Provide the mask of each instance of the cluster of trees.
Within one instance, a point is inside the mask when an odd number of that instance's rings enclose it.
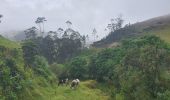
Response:
[[[122,28],[124,20],[122,19],[122,15],[120,15],[116,18],[112,18],[111,21],[111,22],[112,23],[108,24],[107,29],[109,29],[109,32],[113,32]]]
[[[28,90],[29,90],[31,94],[31,89],[33,89],[34,85],[38,83],[33,83],[32,80],[39,77],[43,77],[43,78],[46,82],[50,84],[55,82],[54,81],[56,80],[52,72],[50,71],[48,63],[44,57],[40,56],[35,56],[31,58],[27,57],[27,62],[24,63],[23,54],[21,49],[17,48],[10,48],[2,46],[0,46],[0,99],[3,100],[23,100],[23,94],[28,92]],[[29,67],[23,66],[27,63],[30,63],[31,66]],[[33,52],[29,54],[33,56],[36,53],[34,52]],[[33,61],[31,62],[29,62],[29,60]],[[32,46],[29,47],[32,48]],[[31,60],[32,58],[34,59],[32,60]],[[45,83],[40,83],[43,84]],[[24,57],[26,57],[25,55]]]
[[[60,28],[56,31],[51,31],[47,32],[47,35],[45,35],[44,26],[44,22],[47,20],[43,17],[38,17],[35,24],[39,25],[39,29],[35,28],[37,27],[32,27],[24,31],[26,38],[25,40],[21,41],[21,48],[14,49],[12,48],[7,48],[3,46],[0,46],[0,82],[0,99],[5,100],[14,100],[23,99],[23,94],[29,91],[33,90],[35,84],[40,84],[44,86],[48,83],[53,83],[57,80],[54,75],[51,71],[49,67],[49,62],[50,64],[57,63],[62,63],[79,53],[81,50],[85,48],[86,38],[85,36],[80,35],[80,33],[70,28],[64,29]],[[30,92],[30,93],[26,95],[32,95],[32,92]],[[71,22],[67,22],[67,23],[72,24]],[[0,18],[2,17],[1,15]]]
[[[100,82],[107,82],[111,83],[114,87],[114,90],[111,90],[111,91],[113,98],[124,98],[124,100],[166,100],[170,99],[170,89],[169,80],[170,76],[168,75],[170,66],[169,62],[170,58],[170,50],[169,45],[165,43],[159,38],[155,36],[146,36],[139,38],[135,39],[125,40],[122,42],[121,46],[113,49],[112,48],[108,49],[105,49],[99,52],[98,53],[87,57],[81,56],[75,58],[68,64],[69,66],[67,70],[69,76],[72,77],[78,77],[82,79],[90,78],[91,79],[95,79]]]
[[[136,30],[134,26],[129,23],[124,25],[124,18],[123,20],[122,15],[117,16],[119,17],[113,18],[111,19],[109,24],[107,26],[105,30],[107,34],[106,37],[102,38],[101,40],[97,41],[92,44],[95,47],[104,47],[108,45],[113,43],[114,42],[119,42],[123,39],[125,38],[132,37],[133,35],[137,35],[138,34],[135,34],[140,32]]]
[[[104,38],[99,41],[98,41],[94,43],[93,42],[93,46],[98,47],[100,47],[108,45],[113,43],[114,42],[121,42],[121,40],[123,40],[125,38],[131,38],[132,36],[135,37],[140,35],[139,32],[140,34],[139,30],[138,30],[132,25],[128,24],[126,25],[125,26],[125,27],[119,29],[112,32],[109,33],[111,34],[106,35],[108,36]]]
[[[23,94],[29,92],[27,91],[31,92],[27,94],[24,96],[29,96],[33,94],[32,91],[34,87],[35,84],[40,84],[37,82],[32,82],[33,80],[37,81],[38,79],[43,79],[43,83],[42,80],[39,82],[44,85],[45,84],[53,84],[56,79],[52,72],[51,72],[49,68],[48,61],[43,57],[36,54],[39,54],[39,51],[35,48],[37,48],[37,46],[34,42],[34,41],[38,41],[37,36],[38,29],[35,28],[37,27],[33,27],[25,31],[25,33],[27,37],[26,41],[23,41],[24,46],[23,44],[22,48],[18,47],[13,48],[13,47],[8,46],[4,46],[4,45],[0,46],[0,82],[0,99],[3,100],[22,100],[24,99]],[[2,38],[4,37],[0,37],[0,38],[3,45],[4,40]],[[6,40],[5,43],[12,42],[7,40]],[[0,15],[0,19],[2,16],[3,15]],[[23,52],[24,50],[24,54]]]
[[[37,55],[31,58],[27,57],[27,61],[23,59],[23,54],[21,49],[13,48],[9,48],[2,46],[0,46],[0,82],[0,99],[3,100],[22,100],[25,98],[22,96],[28,96],[32,95],[32,90],[35,88],[34,85],[39,84],[37,81],[39,79],[43,79],[43,83],[42,80],[39,82],[44,85],[49,84],[54,84],[52,83],[56,82],[56,78],[50,70],[49,67],[47,60],[44,57]],[[34,52],[33,52],[29,54],[33,56],[36,53]],[[25,66],[27,63],[31,63],[28,65],[30,65],[29,67]],[[30,62],[28,61],[30,60],[32,61]],[[31,45],[30,48],[32,48]],[[32,81],[34,80],[35,82]],[[26,93],[25,95],[23,94]],[[32,60],[30,59],[34,59]],[[29,94],[28,92],[29,90]],[[25,61],[27,62],[24,62]]]
[[[122,41],[120,46],[115,48],[109,48],[99,51],[91,53],[87,53],[81,52],[85,48],[87,36],[82,36],[79,32],[75,31],[70,27],[73,24],[69,21],[67,21],[68,28],[65,30],[60,28],[56,31],[49,31],[45,37],[44,32],[44,22],[47,21],[44,17],[38,17],[35,23],[39,25],[39,29],[32,27],[24,31],[27,38],[22,42],[22,50],[16,49],[11,49],[1,46],[0,47],[0,91],[0,99],[13,100],[17,100],[22,95],[20,95],[26,88],[31,80],[33,75],[45,78],[48,82],[52,82],[54,78],[53,74],[50,69],[60,78],[69,77],[69,78],[92,79],[96,80],[99,82],[108,82],[115,88],[110,91],[114,99],[115,98],[121,98],[125,100],[170,100],[170,84],[169,86],[170,78],[169,74],[170,62],[170,46],[163,41],[159,37],[153,36],[146,36]],[[119,18],[112,19],[112,23],[108,27],[112,32],[116,33],[116,32],[124,34],[130,33],[135,31],[132,27],[128,27],[121,29],[123,21],[121,17],[117,17]],[[94,37],[97,32],[95,28],[93,31]],[[80,51],[82,54],[74,58]],[[64,66],[56,63],[63,63],[65,62]],[[116,38],[121,38],[119,33]],[[113,35],[110,39],[109,40],[113,39]],[[51,67],[47,64],[50,63]],[[2,17],[0,14],[0,18]]]
[[[44,22],[47,21],[45,17],[38,17],[35,22],[39,27],[40,31],[40,33],[43,37],[45,31],[44,30]]]
[[[35,60],[31,58],[35,56],[36,55],[40,55],[45,57],[48,61],[51,64],[55,62],[59,63],[63,63],[64,62],[75,55],[76,54],[78,54],[81,50],[85,48],[86,41],[86,37],[81,35],[80,34],[79,32],[72,30],[74,29],[69,28],[65,30],[61,28],[58,29],[57,32],[53,31],[49,31],[46,36],[39,36],[38,33],[39,33],[37,28],[36,27],[32,27],[24,31],[26,36],[26,40],[23,41],[23,45],[22,47],[24,52],[24,56],[26,63],[30,64],[31,60]]]

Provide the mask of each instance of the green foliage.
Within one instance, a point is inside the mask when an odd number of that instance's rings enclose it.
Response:
[[[35,39],[37,37],[38,31],[37,33],[38,29],[36,27],[32,27],[24,31],[26,36],[26,39]]]
[[[23,61],[21,59],[20,53],[21,53],[19,50],[15,49],[9,49],[5,47],[3,47],[1,46],[0,50],[3,52],[0,52],[0,67],[1,65],[0,70],[0,88],[2,95],[5,100],[17,100],[21,92],[23,92],[25,88],[25,75],[23,67],[23,64],[19,63],[19,61]]]
[[[87,73],[86,75],[87,71],[87,65],[86,67],[87,62],[86,59],[77,57],[75,58],[70,62],[69,67],[69,71],[70,77],[74,78],[78,78],[83,79],[81,78],[86,78]]]
[[[66,38],[62,38],[64,39],[61,39],[59,43],[61,44],[58,50],[59,54],[58,55],[58,61],[61,62],[65,61],[65,60],[69,59],[79,53],[81,49],[82,44],[81,43],[80,39],[76,39],[74,40]]]
[[[57,77],[60,79],[68,78],[69,74],[68,76],[68,69],[64,66],[66,65],[58,64],[55,63],[51,65],[50,68],[50,69],[56,76]]]
[[[94,84],[90,82],[92,81],[84,81],[82,82],[81,80],[81,83],[76,90],[73,90],[68,87],[64,86],[59,86],[59,87],[55,85],[56,86],[50,87],[43,87],[39,85],[35,85],[34,87],[37,87],[31,91],[35,93],[33,95],[25,96],[25,98],[20,100],[109,100],[110,96],[106,94],[102,91],[100,89],[94,88],[93,89],[87,86],[88,85],[92,85]],[[30,93],[29,92],[25,93],[26,94]]]
[[[122,41],[122,43],[119,47],[115,48],[110,48],[102,50],[95,54],[95,53],[90,56],[86,56],[89,61],[87,69],[86,77],[87,76],[92,79],[95,79],[101,82],[105,82],[109,84],[112,84],[115,88],[116,89],[110,91],[111,94],[112,92],[112,97],[119,100],[119,99],[128,100],[153,100],[157,99],[160,100],[165,98],[165,100],[167,99],[169,95],[167,91],[169,91],[170,90],[169,79],[170,76],[168,71],[167,70],[169,69],[170,51],[169,45],[167,44],[158,37],[152,35],[148,35],[142,37],[130,39]]]
[[[9,41],[9,40],[5,38],[0,35],[0,46],[3,46],[7,48],[12,48],[10,49],[15,48],[20,48],[20,44],[13,41]]]
[[[146,34],[150,34],[155,35],[159,37],[163,40],[164,40],[169,43],[170,43],[170,33],[169,35],[170,31],[170,25],[164,25],[166,26],[162,26],[154,27],[153,29],[143,32]]]
[[[5,46],[0,46],[0,92],[0,99],[3,100],[24,100],[28,98],[31,98],[32,95],[34,95],[38,94],[33,91],[38,87],[34,87],[37,86],[42,86],[42,88],[45,86],[51,86],[51,83],[54,83],[56,79],[55,78],[51,72],[48,67],[48,63],[43,57],[39,56],[37,56],[38,52],[35,51],[38,49],[36,45],[30,41],[28,39],[28,41],[23,43],[23,53],[21,49],[11,47],[9,48]],[[28,65],[29,63],[29,67],[25,67],[24,65]],[[11,42],[9,41],[8,41],[9,43]],[[24,52],[24,56],[23,54]]]
[[[45,57],[48,61],[51,64],[56,62],[59,63],[63,63],[69,59],[70,59],[81,51],[82,47],[82,43],[81,36],[79,37],[76,36],[75,38],[55,38],[49,35],[47,35],[47,36],[43,38],[44,37],[35,37],[28,40],[25,40],[22,45],[22,50],[23,48],[25,62],[27,65],[27,66],[31,66],[32,65],[28,65],[34,60],[33,57],[36,55],[41,55]]]
[[[46,78],[47,79],[49,79],[49,76],[53,75],[52,74],[50,70],[49,71],[49,67],[48,63],[44,57],[40,56],[35,56],[34,59],[35,59],[33,63],[33,69],[36,75],[42,76]]]
[[[170,98],[170,91],[168,90],[163,93],[158,93],[158,100],[169,100]]]
[[[169,86],[170,78],[170,72],[168,71],[170,66],[170,46],[163,41],[158,37],[152,35],[146,36],[122,41],[121,45],[116,48],[109,48],[101,50],[92,50],[82,51],[80,56],[74,58],[65,65],[57,64],[48,65],[49,60],[54,60],[50,62],[52,63],[58,60],[59,56],[64,59],[70,57],[76,50],[80,50],[79,45],[81,44],[79,40],[75,41],[66,38],[59,40],[52,40],[50,37],[46,39],[46,45],[49,45],[48,49],[46,48],[41,49],[44,45],[43,38],[40,38],[32,40],[28,40],[24,42],[22,47],[23,51],[23,56],[21,50],[16,48],[8,48],[4,46],[0,46],[0,91],[0,99],[12,100],[16,100],[28,96],[33,100],[46,98],[49,99],[49,95],[53,96],[55,99],[59,99],[64,98],[61,93],[65,93],[69,95],[76,95],[76,99],[82,98],[65,88],[61,88],[51,89],[51,84],[49,83],[54,83],[56,80],[52,72],[56,74],[56,76],[60,78],[64,78],[69,76],[69,78],[91,79],[95,79],[99,82],[105,82],[107,89],[100,86],[102,90],[110,93],[113,99],[120,100],[169,100],[170,96],[170,84]],[[83,83],[83,86],[80,86],[77,93],[81,94],[81,96],[87,96],[85,93],[87,91],[93,91],[95,96],[99,93],[97,89],[96,82],[91,82],[94,84],[90,84]],[[87,86],[89,88],[93,88],[93,90],[87,90]],[[53,94],[55,90],[57,92],[57,96]],[[86,89],[86,91],[82,92],[83,91],[79,89]],[[53,93],[49,93],[45,92],[46,90]],[[46,55],[47,61],[43,56]],[[30,66],[25,68],[24,65]],[[88,98],[96,98],[91,96]],[[76,44],[73,46],[73,42]],[[68,46],[68,42],[70,43]],[[60,45],[57,43],[61,43]],[[54,54],[56,57],[55,59]]]
[[[25,63],[25,65],[31,67],[34,60],[35,60],[34,57],[39,54],[38,50],[38,46],[32,41],[30,40],[25,41],[22,45],[23,55]]]
[[[92,56],[90,61],[89,68],[89,74],[91,78],[96,79],[99,81],[101,81],[111,79],[113,69],[113,65],[114,66],[119,63],[121,58],[123,55],[123,53],[121,49],[119,48],[115,49],[106,49],[100,52],[96,55]]]

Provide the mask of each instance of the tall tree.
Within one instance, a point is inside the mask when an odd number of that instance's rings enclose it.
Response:
[[[115,19],[116,21],[116,30],[120,29],[121,28],[122,28],[124,20],[122,19],[122,15],[120,15]]]
[[[53,39],[57,39],[58,37],[58,35],[56,31],[50,31],[47,33],[48,35],[49,36]]]
[[[87,43],[88,40],[89,42],[89,35],[85,35],[87,36],[85,38],[87,39],[85,39]]]
[[[122,28],[124,20],[122,19],[122,15],[120,15],[116,18],[112,18],[111,21],[111,22],[112,23],[108,24],[107,29],[109,29],[109,32],[113,32],[120,29],[121,28]]]
[[[44,51],[44,55],[47,59],[49,63],[52,63],[56,61],[56,58],[58,54],[58,45],[57,40],[56,42],[54,38],[50,38],[52,37],[48,35],[43,39],[43,45],[45,46],[42,47]]]
[[[81,40],[82,44],[82,48],[85,48],[86,42],[86,37],[87,36],[83,35]]]
[[[43,37],[44,33],[44,22],[47,21],[45,17],[38,17],[35,22],[39,27],[40,29],[40,33]]]
[[[36,27],[32,27],[24,31],[26,36],[26,39],[35,39],[37,37],[38,31],[37,33],[38,29]]]
[[[68,20],[67,22],[66,20],[67,27],[68,29],[71,28],[72,24],[72,22]]]
[[[68,20],[69,21],[66,21],[67,28],[64,33],[67,33],[68,37],[69,39],[70,37],[70,35],[75,32],[71,27],[72,27],[72,22]]]
[[[0,13],[0,20],[3,16],[2,13],[1,15]],[[1,19],[0,22],[1,24]]]
[[[92,34],[94,38],[94,41],[96,41],[96,37],[97,31],[94,27]]]
[[[69,38],[69,34],[68,36],[67,32],[63,32],[65,33],[62,35],[62,38]]]
[[[62,36],[64,32],[64,29],[60,28],[58,28],[57,31],[59,37],[63,37]]]
[[[33,63],[34,59],[35,56],[39,54],[39,51],[38,46],[32,41],[29,40],[25,41],[22,45],[23,55],[25,63],[25,66],[31,67]]]

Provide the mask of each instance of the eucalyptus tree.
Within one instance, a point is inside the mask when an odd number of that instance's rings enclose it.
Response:
[[[87,42],[88,40],[89,42],[89,35],[86,35],[85,37]]]
[[[66,20],[67,28],[71,28],[72,24],[72,22],[68,20],[67,22]]]
[[[64,32],[63,36],[62,34],[62,38],[69,38],[69,36],[67,32]]]
[[[32,27],[24,31],[25,35],[26,35],[26,39],[35,39],[37,37],[38,33],[38,29],[36,27]]]
[[[83,35],[81,40],[82,44],[82,48],[85,48],[86,42],[86,37],[87,36]]]
[[[0,13],[0,20],[3,16],[2,13],[1,15]],[[0,22],[1,24],[1,19]]]
[[[96,39],[97,30],[94,28],[92,32],[92,35],[94,39],[93,41],[97,40]]]
[[[64,29],[62,28],[58,28],[57,31],[58,37],[62,37],[63,33],[64,33]]]
[[[122,15],[120,15],[115,19],[116,23],[116,30],[120,29],[121,28],[122,28],[124,20],[123,21]]]
[[[39,27],[40,31],[40,33],[43,37],[44,31],[44,22],[47,21],[45,17],[38,17],[35,22]]]
[[[50,36],[53,40],[54,38],[54,40],[58,38],[58,35],[56,31],[50,31],[47,33],[49,37]]]
[[[112,18],[111,21],[110,19],[111,23],[110,22],[105,30],[107,30],[108,29],[110,34],[110,32],[113,32],[120,29],[121,28],[122,28],[124,20],[123,21],[122,15],[120,15],[116,18]]]

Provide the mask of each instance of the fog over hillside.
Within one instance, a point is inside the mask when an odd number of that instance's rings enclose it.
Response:
[[[142,0],[138,1],[134,0],[101,0],[100,2],[97,0],[49,0],[1,0],[0,7],[0,14],[3,14],[4,16],[0,25],[0,32],[2,33],[6,32],[12,34],[11,32],[14,31],[21,31],[33,26],[36,26],[35,22],[34,24],[36,18],[40,16],[44,16],[48,20],[45,24],[45,31],[53,30],[57,30],[57,28],[61,27],[65,28],[65,23],[68,19],[69,20],[73,23],[73,29],[77,30],[78,31],[82,34],[88,34],[92,33],[93,28],[97,28],[96,29],[99,34],[99,37],[102,37],[106,35],[104,30],[111,18],[118,16],[120,14],[122,14],[124,19],[126,23],[130,22],[133,23],[142,21],[151,18],[163,15],[170,13],[170,5],[169,7],[170,1],[168,0]]]

